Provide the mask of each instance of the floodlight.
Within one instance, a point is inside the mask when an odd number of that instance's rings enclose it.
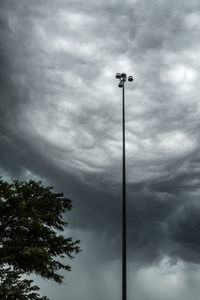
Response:
[[[121,73],[121,77],[125,79],[127,78],[127,77],[126,73]]]
[[[117,73],[116,76],[117,79],[120,79],[121,77],[120,73]]]
[[[128,79],[129,82],[132,82],[133,81],[133,77],[131,76],[129,76]]]

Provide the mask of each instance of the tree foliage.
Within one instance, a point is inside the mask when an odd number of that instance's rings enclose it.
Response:
[[[28,182],[22,181],[14,181],[9,183],[0,179],[0,266],[9,265],[20,272],[31,274],[33,272],[47,279],[52,279],[58,283],[62,283],[63,277],[57,272],[61,269],[70,270],[70,265],[63,262],[66,257],[71,258],[80,251],[78,240],[73,241],[71,237],[65,237],[61,234],[65,229],[68,223],[63,220],[63,216],[66,212],[71,210],[72,206],[71,200],[65,197],[63,193],[57,193],[53,192],[52,187],[44,187],[41,182],[37,182],[32,180]]]
[[[46,296],[42,297],[36,292],[40,289],[36,285],[32,285],[33,281],[34,280],[21,279],[21,275],[23,275],[18,271],[14,270],[11,268],[2,268],[0,272],[0,299],[9,300],[49,300]]]

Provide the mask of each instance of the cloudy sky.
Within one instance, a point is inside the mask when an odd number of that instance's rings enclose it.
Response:
[[[74,207],[68,218],[71,226],[66,233],[81,240],[82,251],[72,263],[72,272],[67,273],[63,286],[59,287],[52,282],[36,279],[41,287],[41,294],[50,296],[52,300],[121,300],[121,149],[121,90],[117,87],[116,72],[125,72],[134,77],[134,83],[126,83],[126,126],[128,234],[128,300],[197,300],[200,292],[200,152],[200,90],[199,86],[200,74],[200,4],[198,0],[123,0],[52,0],[16,0],[0,0],[0,172],[4,179],[35,179],[54,186],[57,191],[63,192],[73,200]]]

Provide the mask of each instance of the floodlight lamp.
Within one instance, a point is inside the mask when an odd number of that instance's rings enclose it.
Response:
[[[121,81],[118,86],[120,88],[124,87],[123,86],[123,83]]]
[[[120,73],[117,73],[116,76],[117,79],[120,79],[121,76]]]
[[[121,77],[125,79],[127,78],[127,77],[126,73],[121,73]]]
[[[132,82],[133,81],[133,77],[131,76],[129,76],[128,79],[129,82]]]

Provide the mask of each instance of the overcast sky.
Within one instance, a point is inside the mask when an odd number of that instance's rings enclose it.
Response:
[[[74,207],[69,216],[70,228],[66,233],[81,240],[82,251],[72,263],[72,272],[67,273],[63,286],[59,287],[52,282],[37,279],[43,295],[47,295],[53,300],[121,300],[121,156],[121,91],[115,78],[116,72],[125,72],[134,77],[134,83],[126,83],[126,124],[128,239],[128,300],[197,300],[200,292],[200,152],[200,84],[200,4],[198,0],[123,0],[84,0],[36,0],[0,0],[0,171],[4,179],[35,179],[54,186],[57,191],[64,192],[66,196],[72,199]]]

